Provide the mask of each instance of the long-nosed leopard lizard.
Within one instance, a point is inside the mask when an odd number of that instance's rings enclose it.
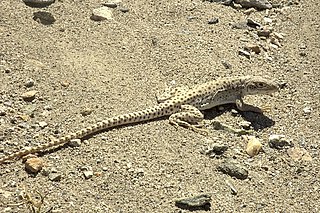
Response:
[[[242,98],[247,95],[266,94],[272,93],[278,90],[278,84],[271,80],[262,77],[246,76],[242,77],[224,78],[206,83],[196,86],[192,89],[179,89],[179,88],[172,90],[168,97],[159,104],[149,108],[142,110],[113,117],[107,119],[67,135],[38,146],[27,148],[4,157],[0,159],[0,164],[17,157],[39,152],[47,149],[65,144],[73,139],[79,139],[103,130],[127,124],[137,123],[150,120],[169,115],[169,121],[171,124],[183,126],[197,130],[204,117],[200,110],[204,110],[212,108],[219,105],[231,103],[236,103],[237,108],[242,111],[257,111],[259,108],[243,103]]]

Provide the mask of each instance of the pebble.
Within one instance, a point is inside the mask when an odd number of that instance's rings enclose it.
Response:
[[[238,193],[237,189],[235,187],[232,183],[231,181],[227,180],[226,179],[226,184],[230,187],[231,191],[232,194],[235,195]]]
[[[59,181],[62,179],[62,175],[59,173],[55,173],[57,172],[53,173],[53,172],[49,174],[49,177],[48,175],[49,180],[58,182]]]
[[[305,115],[307,115],[311,114],[312,110],[311,107],[307,107],[303,108],[303,111]],[[1,109],[0,111],[1,112]],[[1,113],[0,114],[1,116]]]
[[[221,62],[223,66],[227,69],[231,69],[232,68],[232,64],[229,62],[224,60]]]
[[[130,12],[129,11],[129,9],[124,7],[120,7],[119,10],[124,13]]]
[[[90,108],[86,108],[84,109],[80,112],[82,116],[88,116],[89,115],[94,111]]]
[[[255,8],[250,8],[246,10],[245,9],[244,14],[249,15],[257,10],[253,9]]]
[[[34,86],[35,83],[33,79],[29,79],[25,84],[26,87],[30,87]]]
[[[5,109],[0,107],[0,116],[5,116],[6,114],[6,113]]]
[[[287,153],[293,160],[297,161],[301,160],[306,161],[312,161],[312,158],[308,151],[303,148],[295,147],[291,148],[290,147],[287,151]]]
[[[239,4],[244,8],[250,8],[252,7],[260,10],[271,9],[272,7],[271,3],[266,0],[234,0],[235,3]]]
[[[97,8],[92,11],[92,14],[90,18],[95,21],[112,20],[113,20],[112,13],[111,9],[108,7],[104,6],[104,7]]]
[[[263,20],[266,24],[270,24],[274,21],[272,19],[268,17],[264,17]]]
[[[239,50],[239,55],[245,56],[246,58],[250,59],[251,54],[249,54],[251,53],[245,50]]]
[[[191,211],[198,210],[209,210],[211,206],[210,201],[211,203],[211,195],[207,194],[202,194],[200,195],[199,195],[187,198],[182,198],[175,201],[175,205],[180,208],[185,209],[187,209]]]
[[[252,122],[246,121],[242,121],[239,123],[239,127],[240,125],[243,129],[248,130],[250,129],[252,124],[250,123]]]
[[[29,102],[35,99],[35,94],[36,96],[37,91],[33,90],[31,91],[29,91],[22,94],[21,97],[22,97],[24,101],[28,101]]]
[[[42,24],[45,25],[49,25],[53,24],[56,20],[52,14],[48,12],[40,11],[36,12],[33,13],[34,17],[33,15],[33,20],[37,21],[37,22]]]
[[[246,45],[245,49],[253,52],[257,54],[259,54],[261,51],[260,47],[258,46],[260,45],[254,44],[247,44],[247,47]]]
[[[246,179],[248,177],[248,173],[247,169],[237,163],[237,162],[229,160],[227,160],[218,165],[218,170],[233,177],[235,177],[242,180]]]
[[[39,172],[42,168],[44,165],[44,161],[40,158],[36,157],[34,158],[30,158],[26,160],[25,164],[25,168],[28,172],[35,173]]]
[[[110,8],[116,8],[117,6],[117,4],[113,2],[105,2],[107,3],[102,3],[102,5]]]
[[[89,179],[92,178],[93,174],[93,171],[91,170],[86,170],[88,171],[83,171],[83,172],[85,179]]]
[[[263,28],[265,29],[258,30],[257,33],[258,36],[268,38],[269,37],[271,33],[271,29],[267,28]]]
[[[283,148],[287,146],[292,146],[291,140],[290,142],[288,139],[284,136],[286,135],[279,135],[273,134],[275,135],[271,135],[269,136],[269,140],[268,142],[270,147],[273,148],[279,149]]]
[[[262,145],[259,139],[255,137],[251,136],[252,137],[247,137],[247,141],[248,141],[246,149],[247,154],[252,157],[257,155],[260,151],[262,147]]]
[[[70,147],[77,147],[81,146],[81,139],[73,139],[69,141],[68,144]]]
[[[208,24],[217,24],[219,21],[219,19],[215,17],[213,18],[212,18],[208,20]]]
[[[220,155],[224,153],[228,148],[228,146],[224,144],[216,143],[211,144],[206,150],[205,149],[203,153],[209,156],[210,157],[214,157],[216,155]]]
[[[250,18],[248,18],[247,21],[247,26],[257,29],[257,28],[261,28],[262,25],[258,22]]]
[[[40,127],[40,128],[44,128],[49,125],[45,122],[41,121],[42,122],[38,122],[38,123]]]
[[[46,7],[50,5],[56,1],[54,0],[23,0],[23,1],[27,6],[39,8]]]

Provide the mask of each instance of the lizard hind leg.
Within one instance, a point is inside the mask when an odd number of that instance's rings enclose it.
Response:
[[[204,116],[200,111],[200,110],[195,107],[191,105],[182,105],[181,107],[181,111],[171,115],[169,118],[169,123],[175,126],[181,126],[192,129],[192,130],[196,132],[208,134],[207,130],[203,128],[204,126],[203,122]]]

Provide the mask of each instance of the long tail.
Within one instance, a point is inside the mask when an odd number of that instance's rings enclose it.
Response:
[[[91,135],[100,131],[109,129],[110,128],[116,127],[132,123],[137,123],[154,119],[164,116],[169,115],[178,111],[180,109],[172,105],[169,105],[165,103],[161,103],[161,104],[142,110],[131,113],[121,115],[110,118],[97,123],[88,127],[82,129],[74,133],[69,134],[44,144],[33,147],[28,147],[20,151],[11,154],[0,159],[0,165],[6,161],[19,157],[19,158],[26,155],[36,153],[51,148],[63,145],[73,139],[80,139],[86,136]]]

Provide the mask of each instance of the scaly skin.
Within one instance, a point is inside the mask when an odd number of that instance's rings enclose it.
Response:
[[[192,89],[176,90],[171,93],[164,101],[152,107],[142,110],[113,117],[102,121],[95,124],[46,143],[38,146],[26,148],[20,151],[4,157],[0,159],[0,164],[15,158],[43,151],[47,149],[63,145],[73,139],[79,139],[103,130],[128,124],[132,124],[151,120],[165,116],[169,116],[169,121],[171,124],[183,126],[197,130],[199,125],[203,119],[203,115],[200,111],[224,104],[231,103],[236,103],[239,110],[246,111],[254,111],[259,112],[259,108],[244,104],[242,98],[247,95],[265,94],[269,94],[278,90],[278,85],[272,80],[261,77],[247,76],[241,77],[223,78],[196,86]]]

